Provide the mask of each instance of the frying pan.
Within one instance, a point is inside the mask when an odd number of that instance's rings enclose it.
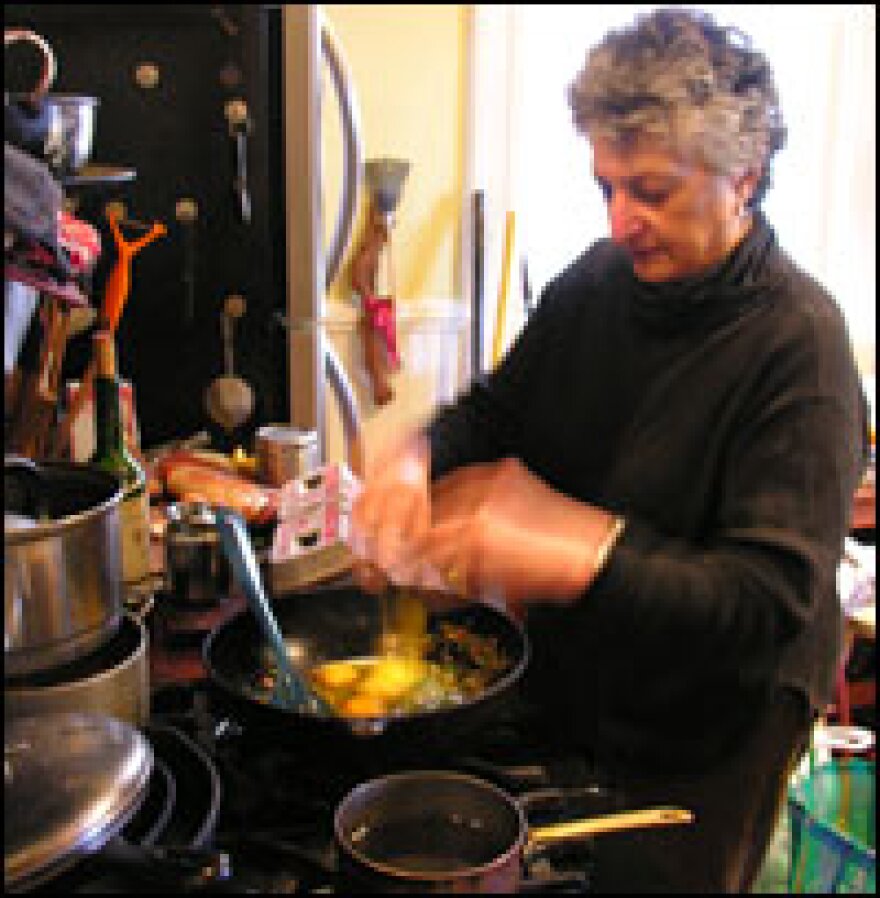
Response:
[[[285,731],[298,741],[309,738],[327,746],[375,748],[385,755],[391,750],[435,750],[454,744],[460,748],[462,741],[496,718],[511,705],[529,658],[529,645],[523,629],[504,613],[486,605],[473,603],[429,614],[428,634],[437,634],[442,622],[454,623],[481,637],[492,637],[509,664],[482,692],[458,705],[442,709],[418,711],[385,718],[357,719],[327,715],[269,704],[252,690],[256,674],[269,668],[271,651],[251,610],[245,609],[217,626],[203,641],[202,659],[210,681],[221,698],[245,721]],[[379,599],[352,586],[327,588],[288,595],[272,604],[285,643],[301,669],[327,661],[374,655],[382,624]]]

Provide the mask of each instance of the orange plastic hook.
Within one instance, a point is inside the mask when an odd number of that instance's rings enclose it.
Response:
[[[130,290],[132,260],[135,254],[148,244],[167,233],[166,227],[160,222],[154,223],[148,232],[136,240],[128,241],[122,234],[116,211],[108,211],[107,218],[117,249],[117,261],[109,275],[105,286],[102,318],[105,324],[112,332],[116,331],[126,301]]]

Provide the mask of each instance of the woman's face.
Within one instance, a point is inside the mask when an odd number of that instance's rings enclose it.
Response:
[[[750,224],[750,215],[741,213],[755,183],[754,177],[716,174],[698,161],[686,158],[667,149],[645,143],[624,150],[607,140],[597,139],[593,141],[593,172],[607,203],[612,240],[629,251],[636,277],[645,282],[661,282],[697,274],[725,258],[745,234]]]

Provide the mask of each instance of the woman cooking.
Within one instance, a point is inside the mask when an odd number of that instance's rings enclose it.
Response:
[[[359,574],[367,588],[379,588],[376,567],[394,579],[436,586],[439,577],[451,595],[501,603],[524,620],[534,650],[526,687],[541,733],[580,750],[632,805],[679,804],[695,811],[694,825],[605,836],[597,840],[596,891],[746,891],[751,886],[774,828],[789,773],[807,744],[814,715],[829,700],[841,646],[841,615],[834,583],[853,496],[865,459],[865,407],[844,321],[832,297],[786,256],[761,211],[774,157],[786,136],[770,66],[742,35],[697,11],[658,10],[592,48],[568,93],[575,124],[591,146],[593,172],[607,203],[610,231],[548,285],[535,312],[501,364],[373,466],[354,509],[355,534],[365,560]]]

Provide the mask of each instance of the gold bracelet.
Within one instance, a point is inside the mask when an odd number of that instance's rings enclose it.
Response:
[[[594,576],[598,574],[605,566],[613,548],[625,529],[626,522],[623,517],[616,516],[613,521],[603,541],[597,551],[594,566]]]

